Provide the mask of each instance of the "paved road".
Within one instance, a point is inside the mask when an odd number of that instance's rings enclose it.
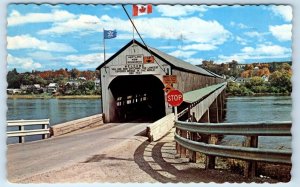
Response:
[[[8,177],[9,181],[15,181],[51,170],[69,166],[76,163],[83,162],[88,158],[99,152],[99,151],[106,150],[139,133],[146,129],[147,123],[112,123],[110,124],[106,124],[100,128],[80,133],[53,138],[34,142],[30,142],[22,144],[8,145],[7,157],[8,161]]]

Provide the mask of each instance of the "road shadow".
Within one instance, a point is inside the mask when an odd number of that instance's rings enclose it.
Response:
[[[120,160],[133,161],[133,159],[129,159],[125,158],[127,159],[123,158],[111,157],[106,156],[106,154],[101,154],[97,155],[94,155],[87,159],[86,161],[80,163],[87,163],[96,162],[100,162],[104,160]]]
[[[222,183],[226,182],[233,183],[238,183],[245,182],[247,183],[254,182],[260,183],[267,182],[259,179],[249,179],[242,176],[238,174],[234,174],[227,170],[217,169],[205,169],[203,164],[203,168],[201,165],[194,163],[189,163],[188,159],[184,158],[177,158],[176,155],[175,145],[174,140],[171,146],[170,141],[166,140],[167,141],[162,140],[158,142],[153,142],[145,141],[135,150],[134,155],[134,161],[139,167],[142,170],[151,176],[152,178],[161,183],[188,183],[193,182],[198,183],[202,182],[207,183],[211,182]],[[166,135],[171,137],[174,133]]]

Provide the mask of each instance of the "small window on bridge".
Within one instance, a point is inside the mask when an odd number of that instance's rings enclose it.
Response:
[[[130,104],[132,103],[132,96],[130,95],[131,96],[127,96],[127,102],[125,103]]]

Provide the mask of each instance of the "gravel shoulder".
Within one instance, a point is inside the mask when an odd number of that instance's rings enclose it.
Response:
[[[252,179],[248,179],[240,175],[221,168],[214,170],[204,170],[204,164],[198,163],[191,163],[185,158],[180,158],[176,155],[175,144],[173,137],[173,130],[159,141],[149,143],[146,137],[140,136],[135,136],[124,139],[124,141],[110,148],[100,151],[96,154],[87,158],[83,161],[67,167],[63,167],[59,169],[46,172],[17,181],[10,181],[17,183],[92,183],[96,182],[101,183],[107,182],[112,183],[120,182],[121,183],[142,183],[146,182],[155,183],[176,183],[180,182],[185,183],[195,182],[196,183],[203,182],[207,183],[211,182],[222,183],[226,182],[235,183],[240,183],[244,182],[249,183],[253,182],[258,183],[275,183],[280,182],[274,179],[257,177]]]

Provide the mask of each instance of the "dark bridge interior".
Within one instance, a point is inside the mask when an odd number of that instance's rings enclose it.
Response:
[[[117,105],[115,119],[112,119],[112,122],[119,122],[132,121],[136,120],[146,122],[151,122],[159,119],[165,115],[165,104],[164,93],[163,89],[164,87],[161,81],[156,77],[152,75],[133,75],[131,76],[118,76],[110,83],[109,88],[111,91]]]

